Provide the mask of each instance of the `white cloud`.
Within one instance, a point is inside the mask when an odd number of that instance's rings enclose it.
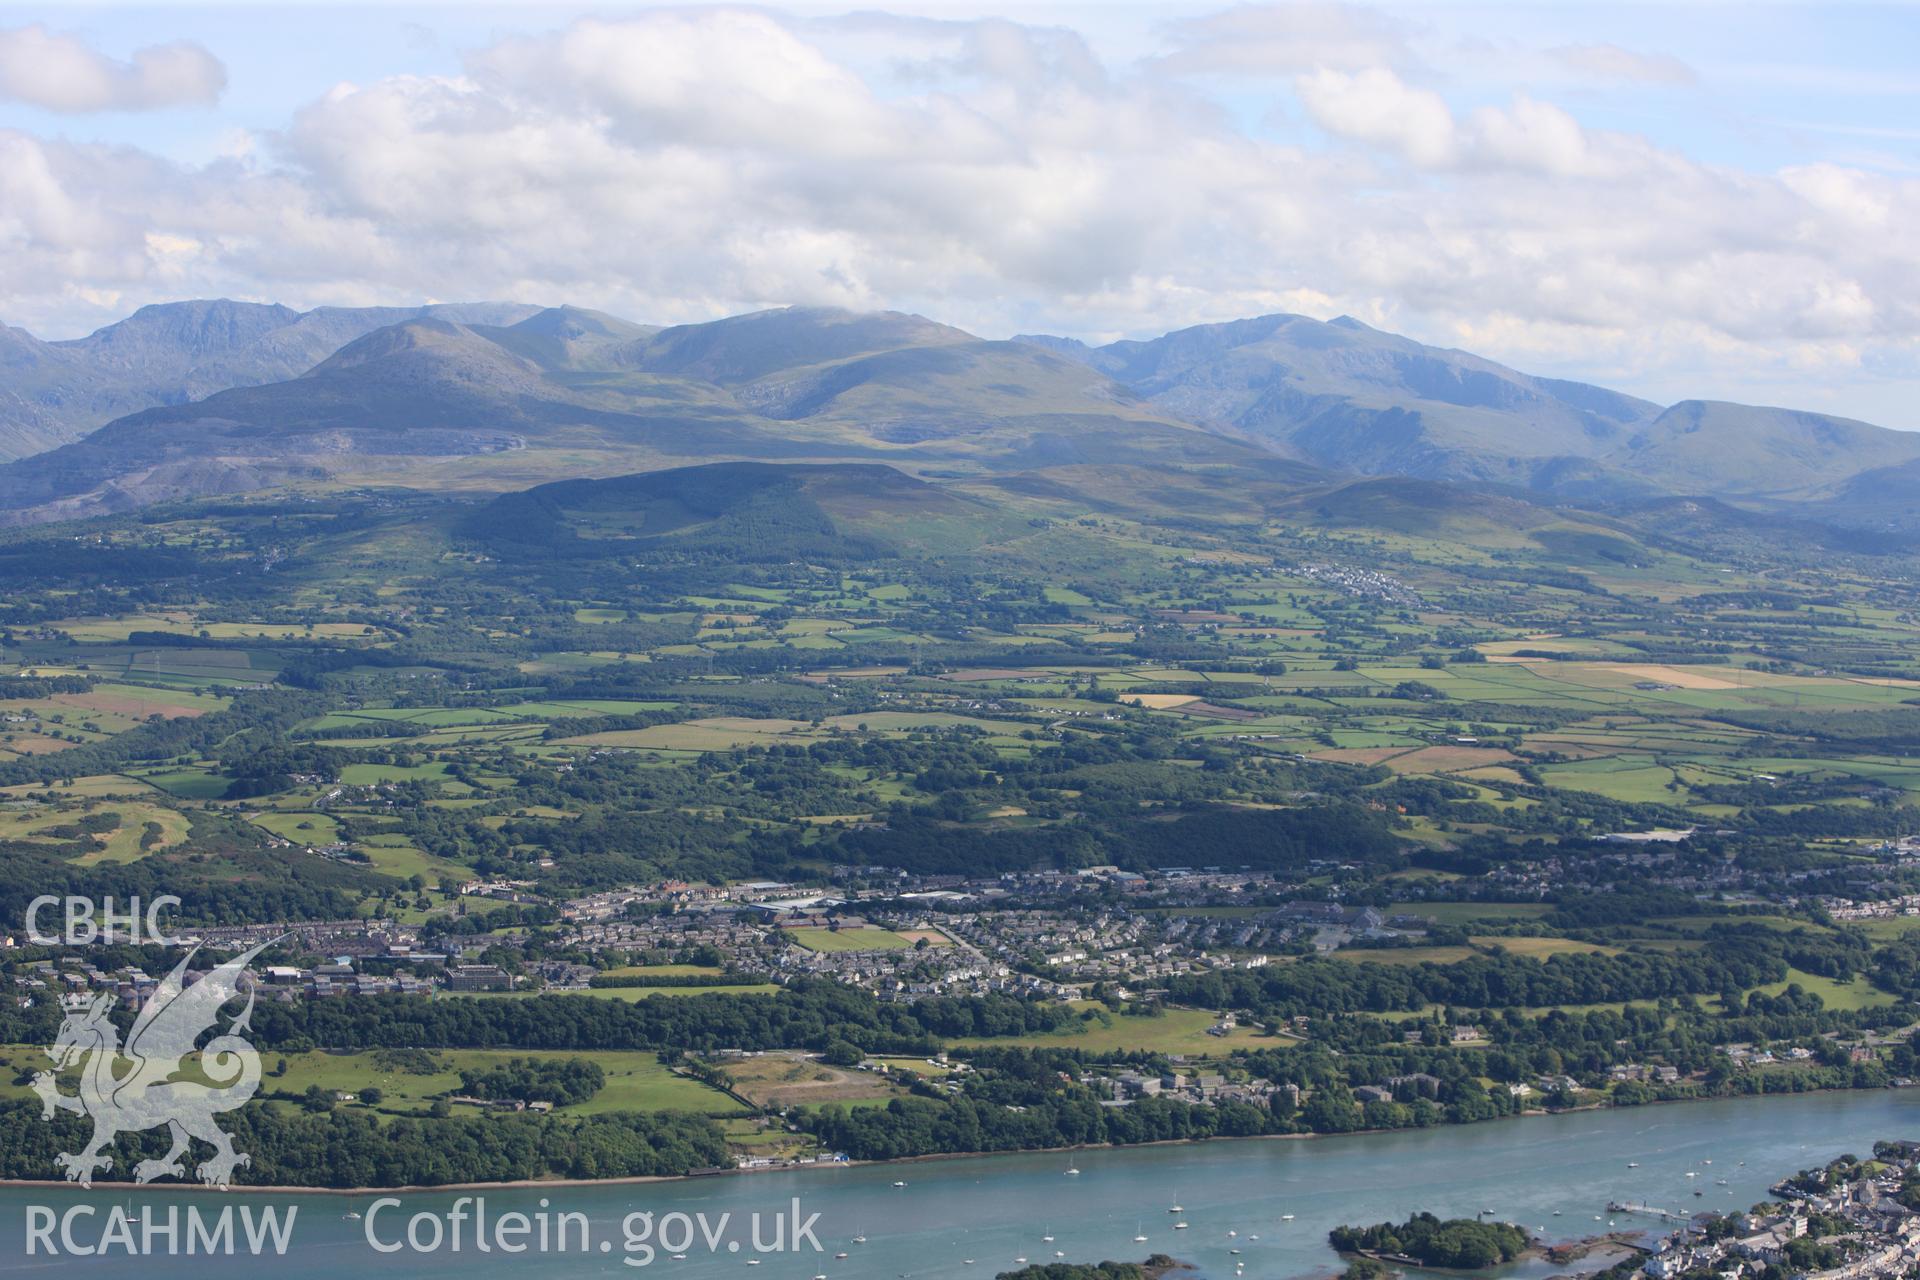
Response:
[[[1451,167],[1459,157],[1459,140],[1452,111],[1440,94],[1408,85],[1389,69],[1374,68],[1352,73],[1322,67],[1296,81],[1297,92],[1315,122],[1336,136],[1390,149],[1423,169]]]
[[[1559,107],[1518,94],[1510,106],[1503,108],[1481,108],[1471,114],[1472,150],[1481,163],[1563,176],[1600,176],[1632,167],[1634,147],[1624,139],[1602,137],[1596,140],[1573,117]]]
[[[1594,80],[1647,84],[1692,85],[1698,79],[1692,68],[1680,60],[1668,55],[1637,52],[1609,43],[1584,43],[1563,46],[1548,50],[1547,55],[1570,71]]]
[[[1175,48],[1156,63],[1159,69],[1173,74],[1226,73],[1249,75],[1285,75],[1324,67],[1350,71],[1381,67],[1402,68],[1417,61],[1403,25],[1376,10],[1344,4],[1300,0],[1296,3],[1244,5],[1213,14],[1168,25]]]
[[[797,301],[918,310],[993,335],[1036,329],[1135,335],[1277,309],[1352,313],[1433,341],[1485,340],[1488,353],[1563,374],[1623,376],[1644,386],[1717,370],[1691,393],[1729,395],[1810,361],[1912,373],[1920,343],[1920,182],[1829,164],[1762,174],[1704,164],[1631,135],[1589,128],[1565,105],[1527,94],[1457,109],[1404,59],[1397,70],[1336,32],[1329,62],[1306,62],[1311,36],[1262,65],[1292,67],[1270,90],[1288,90],[1332,145],[1296,145],[1244,129],[1223,103],[1165,65],[1105,65],[1074,32],[1009,23],[887,18],[788,20],[770,12],[656,11],[499,40],[469,54],[463,74],[343,84],[306,106],[277,134],[252,131],[208,166],[173,164],[139,150],[0,133],[0,317],[41,331],[73,332],[138,302],[191,295],[273,297],[298,305],[471,297],[563,299],[661,323]],[[1264,11],[1237,11],[1211,30],[1263,20]]]
[[[1519,93],[1507,107],[1478,107],[1462,122],[1439,93],[1405,83],[1395,72],[1380,68],[1350,74],[1324,68],[1296,80],[1296,89],[1313,122],[1336,137],[1387,150],[1422,169],[1513,169],[1558,176],[1625,177],[1647,168],[1655,153],[1641,141],[1615,133],[1588,131],[1564,109]]]
[[[217,102],[226,85],[226,72],[219,60],[198,45],[182,42],[139,48],[124,62],[107,57],[77,37],[32,25],[0,30],[0,99],[19,101],[59,112],[137,111]]]

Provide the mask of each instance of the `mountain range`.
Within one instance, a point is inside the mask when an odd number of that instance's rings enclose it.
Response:
[[[494,303],[315,311],[216,300],[151,306],[86,338],[54,343],[0,327],[0,449],[19,456],[0,467],[0,521],[21,524],[131,510],[159,501],[285,485],[396,484],[501,492],[556,480],[627,475],[715,461],[888,464],[908,474],[1026,493],[1097,488],[1121,505],[1157,490],[1173,505],[1221,488],[1280,504],[1364,477],[1402,477],[1542,504],[1614,509],[1683,495],[1855,529],[1920,530],[1920,436],[1820,414],[1698,400],[1663,406],[1588,384],[1529,376],[1467,352],[1430,347],[1352,320],[1273,315],[1096,347],[1040,334],[993,342],[918,316],[796,307],[662,329],[579,308]]]
[[[0,459],[24,456],[67,443],[120,416],[148,407],[186,403],[231,388],[285,380],[302,374],[347,343],[374,330],[412,319],[434,317],[473,323],[511,324],[539,310],[529,305],[489,303],[414,307],[320,308],[302,313],[283,306],[218,300],[171,303],[144,307],[125,319],[79,339],[44,342],[21,330],[0,325]]]
[[[1181,419],[1245,434],[1334,471],[1498,484],[1580,500],[1618,501],[1626,497],[1680,494],[1808,501],[1828,496],[1859,473],[1920,462],[1920,432],[1901,432],[1821,414],[1693,399],[1665,407],[1593,385],[1526,375],[1470,353],[1427,346],[1343,316],[1325,323],[1291,314],[1179,330],[1157,339],[1091,348],[1070,340],[1040,336],[1018,338],[1079,360]]]

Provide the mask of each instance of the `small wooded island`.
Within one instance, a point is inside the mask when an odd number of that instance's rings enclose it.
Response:
[[[1531,1244],[1526,1232],[1512,1224],[1463,1219],[1442,1220],[1431,1213],[1416,1213],[1403,1223],[1337,1227],[1329,1233],[1329,1242],[1337,1252],[1358,1258],[1347,1274],[1359,1280],[1385,1272],[1380,1262],[1398,1262],[1454,1269],[1483,1269],[1514,1260]]]

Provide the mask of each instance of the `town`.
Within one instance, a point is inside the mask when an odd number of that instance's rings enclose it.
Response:
[[[1920,1141],[1878,1141],[1868,1159],[1845,1155],[1818,1169],[1804,1171],[1773,1186],[1774,1201],[1741,1213],[1701,1215],[1657,1242],[1642,1269],[1655,1280],[1704,1280],[1708,1277],[1794,1276],[1804,1280],[1879,1280],[1910,1275],[1920,1262]]]

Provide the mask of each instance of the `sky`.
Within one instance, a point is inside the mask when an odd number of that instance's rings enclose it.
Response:
[[[914,311],[992,338],[1044,331],[1100,342],[1281,310],[1365,322],[1540,373],[1597,382],[1660,401],[1707,397],[1800,407],[1920,430],[1920,5],[1580,4],[888,3],[875,7],[604,4],[0,4],[0,321],[47,338],[76,337],[150,302],[217,295],[306,307],[479,299],[566,302],[663,325],[794,303]]]

